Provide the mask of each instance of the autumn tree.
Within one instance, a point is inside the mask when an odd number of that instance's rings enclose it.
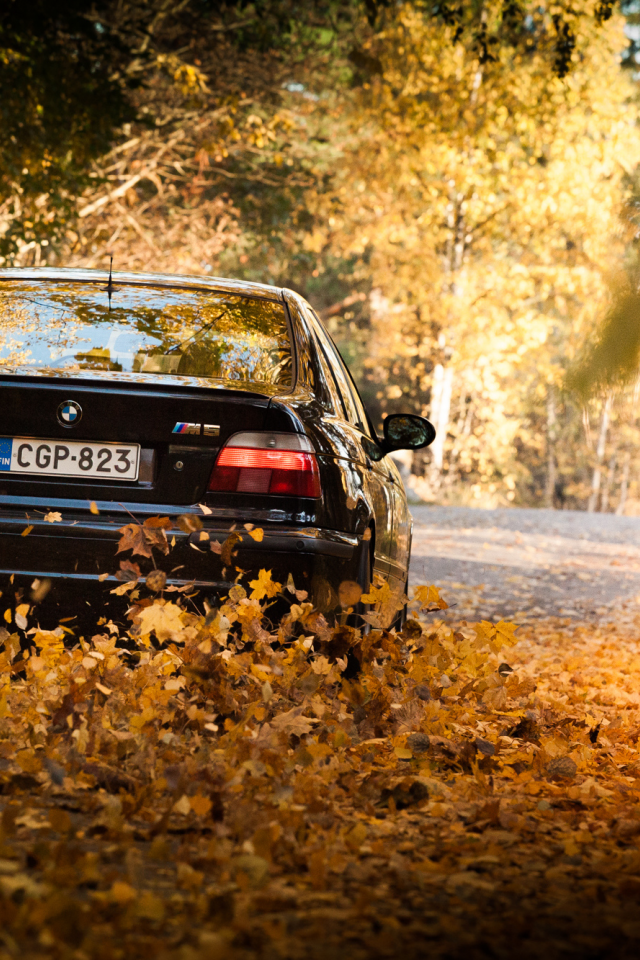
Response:
[[[637,155],[636,113],[629,79],[617,68],[616,57],[624,41],[619,17],[595,34],[586,23],[573,70],[562,80],[547,71],[543,54],[505,46],[494,60],[485,64],[448,40],[447,29],[424,21],[407,8],[404,19],[377,36],[369,49],[381,67],[363,83],[345,110],[344,160],[331,199],[318,195],[312,244],[321,271],[329,253],[356,260],[353,273],[369,286],[368,310],[360,325],[370,379],[385,386],[377,398],[386,410],[408,405],[432,416],[441,431],[427,470],[433,488],[466,475],[480,484],[494,483],[509,500],[526,472],[518,461],[518,443],[526,445],[527,406],[533,400],[547,406],[547,444],[554,443],[554,400],[568,362],[605,295],[605,276],[623,247],[616,239],[617,217]]]
[[[413,461],[424,494],[454,497],[457,486],[498,501],[540,499],[552,504],[573,457],[570,502],[586,504],[597,458],[578,403],[563,393],[564,371],[602,307],[609,275],[625,245],[616,221],[633,176],[637,147],[632,83],[619,67],[623,22],[610,6],[489,3],[429,6],[415,0],[397,5],[347,0],[297,4],[284,0],[229,4],[110,2],[89,5],[48,5],[40,20],[12,4],[0,16],[5,85],[0,222],[5,262],[104,266],[113,252],[117,268],[231,275],[296,286],[320,309],[357,373],[374,418],[403,406],[429,414],[439,429],[432,452]],[[53,74],[65,56],[72,64],[67,78]],[[29,124],[19,118],[22,98]]]

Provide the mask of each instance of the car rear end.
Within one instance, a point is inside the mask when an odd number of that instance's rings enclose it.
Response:
[[[300,397],[296,352],[299,348],[282,295],[276,288],[139,276],[97,277],[93,272],[41,271],[0,271],[0,546],[0,572],[10,603],[49,592],[40,609],[50,621],[77,608],[78,597],[89,606],[107,601],[115,615],[124,603],[113,591],[120,578],[161,566],[174,588],[193,582],[203,595],[223,592],[242,570],[247,581],[266,568],[282,583],[292,573],[296,588],[323,593],[317,585],[348,574],[356,541],[350,534],[323,528],[322,464],[289,397]],[[119,549],[125,525],[151,530],[154,516],[169,518],[166,557],[162,540],[137,553]]]

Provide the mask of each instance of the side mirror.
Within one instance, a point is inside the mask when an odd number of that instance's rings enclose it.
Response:
[[[381,445],[386,453],[403,449],[416,450],[430,445],[436,437],[436,430],[428,419],[416,415],[406,414],[392,414],[385,418],[383,425],[384,439]]]

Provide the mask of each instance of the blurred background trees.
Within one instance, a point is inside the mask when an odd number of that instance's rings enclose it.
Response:
[[[262,0],[226,4],[205,0],[37,0],[29,5],[10,0],[0,13],[0,256],[3,264],[106,267],[112,253],[115,268],[234,276],[296,287],[316,305],[354,370],[374,420],[399,409],[427,413],[439,429],[437,444],[408,463],[414,493],[426,499],[481,505],[520,504],[640,511],[640,456],[636,384],[640,343],[637,249],[640,141],[635,63],[635,10],[606,3],[390,3],[383,0]]]

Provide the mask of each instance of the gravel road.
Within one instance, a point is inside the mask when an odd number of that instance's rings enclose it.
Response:
[[[640,517],[621,517],[610,514],[513,508],[491,510],[460,507],[417,506],[411,508],[414,526],[410,584],[432,583],[442,588],[443,597],[454,606],[447,614],[448,619],[506,618],[521,623],[539,616],[557,616],[575,620],[609,620],[622,608],[628,613],[640,613]]]

